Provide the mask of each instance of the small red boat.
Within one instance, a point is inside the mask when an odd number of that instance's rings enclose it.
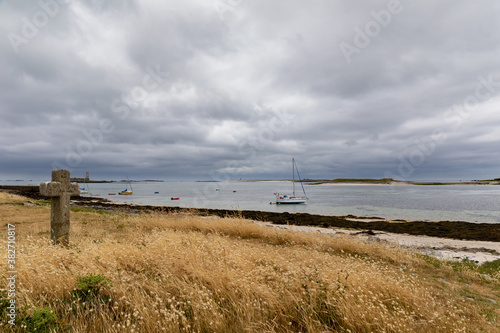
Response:
[[[108,195],[116,195],[116,193],[108,193]]]
[[[179,197],[171,197],[171,200],[179,200]]]

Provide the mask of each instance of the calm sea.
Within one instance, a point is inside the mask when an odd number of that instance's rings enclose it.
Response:
[[[393,186],[377,185],[373,186],[353,185],[304,185],[309,200],[306,205],[281,205],[269,204],[274,201],[274,192],[291,193],[292,184],[285,182],[136,182],[132,183],[134,194],[130,196],[108,195],[108,193],[117,193],[127,186],[123,183],[89,184],[91,193],[99,193],[100,197],[120,202],[166,206],[176,206],[192,208],[210,208],[244,210],[254,210],[278,212],[299,212],[326,215],[340,215],[373,216],[394,219],[439,221],[444,220],[458,220],[462,221],[500,223],[500,186],[470,185],[426,186],[403,185]],[[38,184],[38,181],[24,182],[3,182],[1,184]],[[297,193],[302,191],[297,183]],[[170,200],[177,196],[180,200]]]

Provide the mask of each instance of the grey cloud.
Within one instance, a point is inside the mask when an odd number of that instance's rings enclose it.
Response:
[[[364,30],[369,22],[375,22],[374,14],[387,9],[388,1],[361,3],[314,1],[265,2],[261,1],[231,3],[224,13],[216,10],[210,1],[72,1],[60,6],[56,14],[16,53],[7,37],[10,31],[22,34],[23,17],[30,19],[42,9],[38,3],[11,1],[0,2],[0,114],[0,179],[10,175],[45,176],[56,162],[80,173],[88,170],[98,178],[128,175],[137,178],[204,179],[213,174],[252,178],[283,178],[279,167],[285,167],[293,154],[300,163],[301,174],[309,178],[360,177],[384,177],[387,172],[403,178],[496,178],[499,113],[500,80],[495,77],[493,86],[480,90],[491,94],[486,98],[480,98],[478,107],[463,112],[464,101],[475,94],[479,81],[498,70],[500,37],[498,17],[500,4],[492,0],[479,4],[462,1],[421,2],[401,1],[402,11],[391,16],[389,23],[347,62],[339,44],[343,42],[355,45],[356,28]],[[426,156],[410,175],[397,174],[402,160],[410,161],[411,154]],[[159,68],[155,82],[150,68]],[[432,152],[423,148],[422,143],[432,146]],[[230,173],[224,170],[247,170]]]

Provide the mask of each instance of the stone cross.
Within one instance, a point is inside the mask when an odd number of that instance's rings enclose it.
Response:
[[[70,197],[81,194],[77,183],[70,183],[70,171],[65,169],[52,170],[52,182],[44,182],[40,184],[40,195],[51,197],[51,239],[54,244],[61,244],[65,246],[69,245],[70,208]]]

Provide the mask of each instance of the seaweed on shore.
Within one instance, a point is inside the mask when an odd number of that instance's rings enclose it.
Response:
[[[358,217],[350,215],[346,216],[329,216],[304,213],[270,212],[245,210],[207,209],[190,209],[179,207],[171,207],[144,205],[138,205],[118,204],[102,198],[80,197],[72,197],[72,203],[77,206],[85,206],[95,209],[130,213],[153,212],[190,212],[202,215],[213,215],[223,217],[237,215],[247,219],[271,222],[275,224],[287,224],[304,226],[331,227],[344,228],[360,230],[382,231],[401,234],[419,235],[466,240],[500,242],[500,223],[474,223],[459,221],[441,221],[437,222],[419,221],[388,221],[384,220],[372,221],[357,221]],[[10,188],[8,191],[36,199],[47,199],[40,196],[34,187],[17,192]]]
[[[354,216],[329,216],[304,213],[292,213],[284,212],[280,213],[263,211],[212,209],[190,209],[178,207],[168,207],[145,205],[137,205],[117,204],[109,202],[85,201],[75,201],[75,204],[104,210],[108,209],[131,213],[148,212],[188,212],[204,215],[212,215],[224,217],[237,215],[247,219],[270,222],[277,224],[287,224],[304,226],[333,227],[362,230],[381,231],[403,234],[418,235],[456,239],[467,240],[500,242],[500,224],[488,223],[473,223],[458,221],[451,221],[429,222],[425,221],[397,222],[383,220],[366,222],[362,221],[356,221]]]

